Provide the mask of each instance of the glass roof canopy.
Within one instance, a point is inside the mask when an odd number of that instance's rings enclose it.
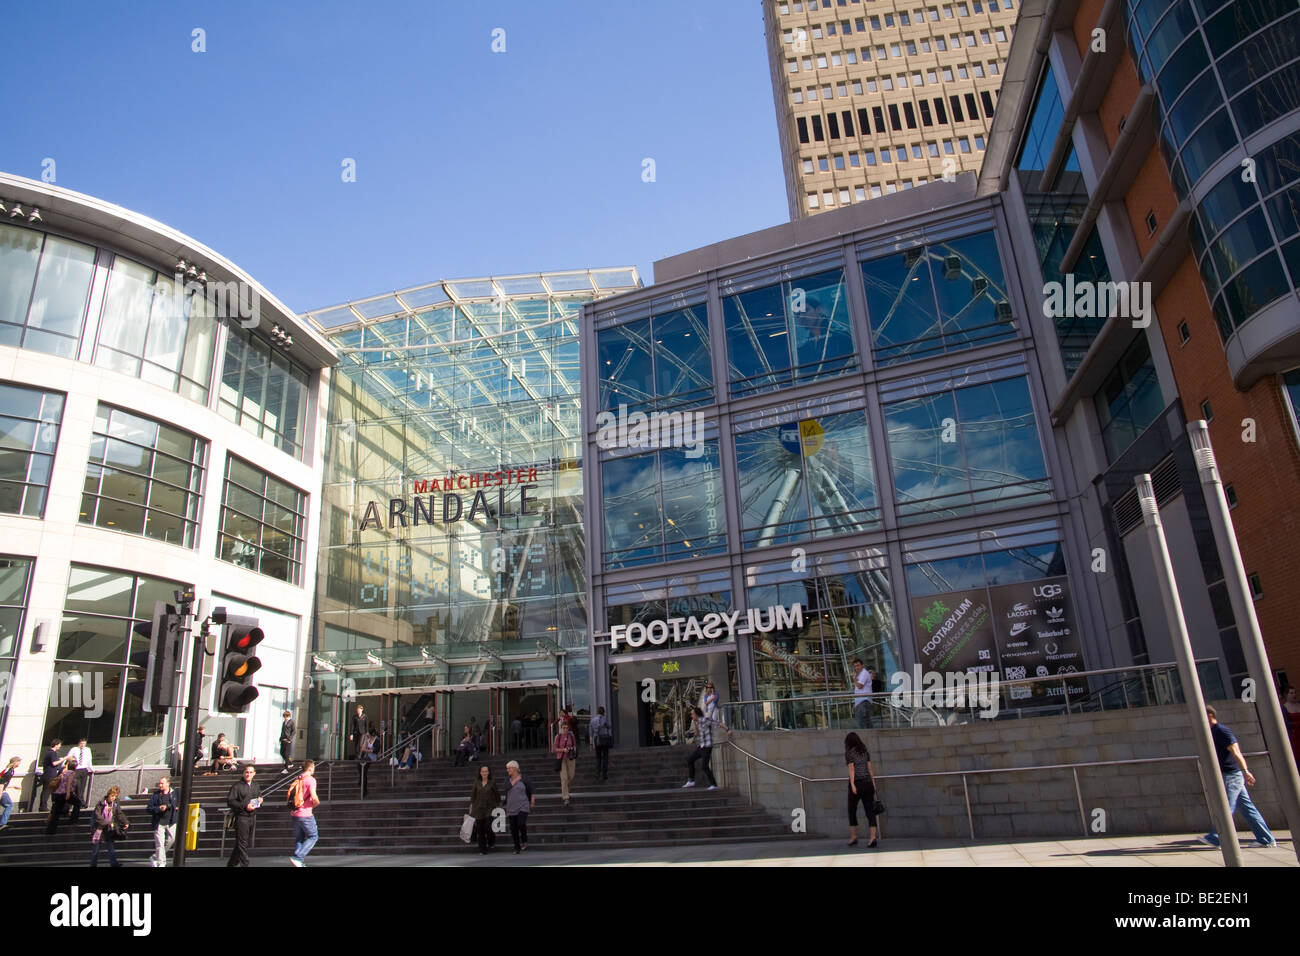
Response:
[[[583,303],[643,286],[635,266],[446,280],[302,314],[317,326],[341,355],[340,371],[365,368],[364,386],[393,413],[444,412],[420,417],[419,426],[431,448],[456,449],[462,461],[511,460],[512,450],[553,437],[558,426],[562,438],[576,442],[578,436],[558,402],[571,402],[575,412],[581,390],[577,354],[578,321]],[[436,454],[430,468],[460,464]]]
[[[553,272],[439,281],[398,292],[345,303],[341,305],[307,312],[302,315],[325,333],[370,320],[416,312],[431,306],[457,304],[471,300],[491,300],[516,296],[534,297],[576,292],[599,293],[603,295],[643,287],[636,267],[620,267],[608,269]]]

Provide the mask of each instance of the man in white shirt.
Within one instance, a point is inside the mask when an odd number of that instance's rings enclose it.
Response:
[[[857,717],[857,728],[864,729],[872,727],[871,715],[870,710],[871,706],[870,695],[872,691],[872,681],[871,672],[867,670],[860,659],[854,659],[852,663],[853,678],[852,682],[855,700],[854,710]]]
[[[76,780],[77,790],[84,805],[89,805],[89,797],[90,783],[94,770],[92,760],[92,754],[85,738],[80,738],[76,747],[71,748],[66,756],[75,757],[77,761]]]

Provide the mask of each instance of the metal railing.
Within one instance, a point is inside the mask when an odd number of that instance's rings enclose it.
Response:
[[[1014,719],[1168,705],[1184,701],[1176,663],[1101,669],[996,683],[997,701],[979,701],[980,686],[953,683],[953,678],[970,679],[974,674],[942,675],[950,679],[950,688],[914,688],[907,692],[884,691],[861,697],[845,692],[760,700],[734,701],[721,706],[724,722],[734,729],[752,731],[819,729],[860,729],[855,709],[862,700],[869,700],[867,727],[875,729],[951,725],[986,719]],[[1195,662],[1206,699],[1223,699],[1225,694],[1217,659],[1205,659]],[[984,686],[992,693],[992,684]]]
[[[1185,762],[1190,761],[1199,768],[1199,758],[1195,755],[1158,757],[1000,768],[959,770],[896,774],[873,774],[873,782],[961,776],[963,796],[970,839],[976,839],[968,777],[974,776],[1067,770],[1071,771],[1082,833],[1086,837],[1090,835],[1078,774],[1080,769],[1130,765]],[[727,756],[737,752],[745,758],[747,798],[750,805],[754,805],[752,764],[757,764],[798,780],[800,793],[799,807],[806,809],[806,784],[847,784],[848,776],[813,778],[781,767],[751,753],[733,741],[727,740]],[[1249,757],[1269,757],[1268,751],[1256,751],[1243,755]],[[1202,797],[1207,799],[1204,787],[1204,775],[1198,772],[1197,777],[1201,782]],[[730,766],[724,762],[724,768],[729,774]],[[876,791],[879,796],[881,789],[878,785]]]

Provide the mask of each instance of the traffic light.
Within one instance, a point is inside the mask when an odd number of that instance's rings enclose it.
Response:
[[[213,613],[213,619],[223,625],[223,651],[218,690],[217,710],[222,713],[244,713],[259,693],[253,682],[254,675],[262,666],[255,654],[256,647],[265,637],[257,618],[225,614],[222,608]]]
[[[128,692],[141,698],[143,711],[147,713],[160,713],[175,705],[176,674],[181,626],[181,619],[172,605],[157,601],[151,622],[135,624],[134,631],[149,642],[148,649],[130,654],[130,666],[144,670],[143,679],[130,681],[125,685]]]

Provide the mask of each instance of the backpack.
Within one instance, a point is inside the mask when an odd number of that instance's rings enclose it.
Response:
[[[597,727],[596,738],[596,744],[602,746],[609,746],[612,742],[613,737],[612,730],[608,718],[603,718],[603,722]]]
[[[304,803],[304,797],[301,777],[292,783],[288,789],[287,794],[287,805],[292,809],[299,809],[303,807]]]

